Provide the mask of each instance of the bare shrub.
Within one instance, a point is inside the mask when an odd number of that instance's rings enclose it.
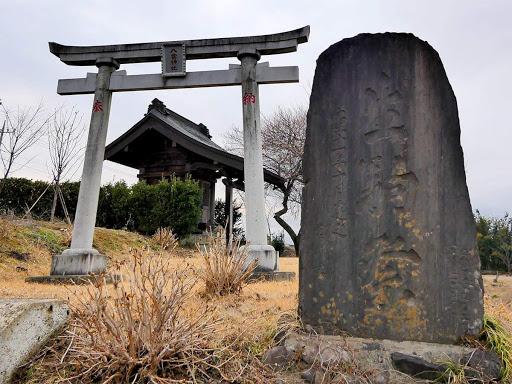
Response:
[[[250,263],[248,260],[248,248],[240,245],[240,240],[236,239],[231,243],[226,246],[224,231],[220,229],[214,233],[210,231],[208,235],[208,241],[206,246],[196,245],[204,262],[203,268],[199,269],[197,273],[199,277],[205,284],[205,290],[208,295],[217,296],[222,296],[234,293],[239,293],[248,282],[251,275],[257,264],[256,260]]]
[[[12,231],[11,226],[6,219],[0,218],[0,242],[2,242],[2,243],[6,241],[11,231]]]
[[[178,245],[178,241],[176,237],[173,233],[171,227],[163,227],[165,228],[159,227],[155,233],[152,237],[155,242],[158,246],[160,250],[174,249]]]
[[[193,315],[187,315],[186,305],[193,295],[193,288],[195,281],[186,270],[173,270],[161,255],[153,255],[138,250],[132,253],[132,264],[117,267],[128,278],[129,282],[118,282],[110,286],[106,286],[104,277],[99,276],[97,280],[76,294],[77,303],[71,305],[72,314],[76,321],[70,332],[75,341],[70,351],[80,373],[76,378],[91,381],[101,377],[101,382],[124,383],[140,382],[157,383],[170,383],[184,377],[195,378],[197,364],[203,364],[208,355],[208,340],[215,331],[217,324],[212,318],[212,311],[206,307],[195,311]]]

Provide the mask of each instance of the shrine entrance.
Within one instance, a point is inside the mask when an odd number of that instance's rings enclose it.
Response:
[[[262,150],[260,122],[259,85],[299,82],[299,70],[297,66],[271,67],[267,63],[257,64],[262,55],[270,55],[295,52],[300,44],[308,41],[310,28],[307,26],[296,30],[271,35],[133,44],[94,46],[66,46],[49,42],[50,51],[67,65],[82,66],[98,66],[98,74],[89,74],[84,78],[59,80],[57,92],[61,95],[94,94],[91,119],[74,225],[71,247],[59,255],[53,256],[50,275],[81,275],[106,271],[106,257],[93,248],[93,239],[110,109],[113,92],[228,86],[242,86],[241,98],[243,114],[245,203],[246,209],[246,235],[251,259],[258,260],[257,272],[278,273],[277,255],[273,247],[267,244]],[[236,57],[240,60],[240,65],[231,65],[225,70],[186,72],[187,60]],[[121,64],[162,62],[162,72],[157,74],[129,75],[123,70],[118,70]]]

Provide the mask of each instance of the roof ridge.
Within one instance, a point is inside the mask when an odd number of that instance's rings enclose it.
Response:
[[[148,108],[148,114],[153,108],[164,115],[173,115],[178,118],[183,120],[186,122],[191,124],[198,132],[211,139],[212,137],[207,126],[202,123],[195,123],[189,119],[168,108],[162,101],[157,98],[154,98]]]

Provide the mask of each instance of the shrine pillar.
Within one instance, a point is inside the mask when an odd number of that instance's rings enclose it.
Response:
[[[112,91],[109,88],[111,75],[120,65],[111,58],[97,58],[96,63],[98,70],[91,119],[86,150],[72,237],[71,247],[59,255],[53,256],[50,275],[86,275],[92,272],[101,272],[106,270],[106,257],[93,248],[93,240],[100,188],[102,170],[112,95]]]
[[[250,260],[259,260],[255,272],[277,271],[277,255],[273,247],[267,244],[266,208],[265,203],[262,146],[258,84],[256,80],[257,63],[261,56],[256,49],[245,49],[238,52],[237,56],[241,63],[241,76],[243,111],[244,157],[244,173],[246,217],[246,237],[249,244]]]

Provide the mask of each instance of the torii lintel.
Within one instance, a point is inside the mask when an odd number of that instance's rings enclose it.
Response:
[[[107,57],[113,58],[120,64],[130,63],[157,62],[161,61],[161,51],[163,45],[177,45],[184,44],[186,48],[186,60],[219,58],[236,57],[238,52],[248,47],[255,49],[262,55],[269,55],[293,52],[297,50],[297,45],[308,41],[310,30],[309,25],[295,30],[275,34],[241,37],[159,42],[112,45],[90,46],[67,46],[53,42],[49,43],[50,51],[68,65],[82,66],[95,65],[97,59]]]

